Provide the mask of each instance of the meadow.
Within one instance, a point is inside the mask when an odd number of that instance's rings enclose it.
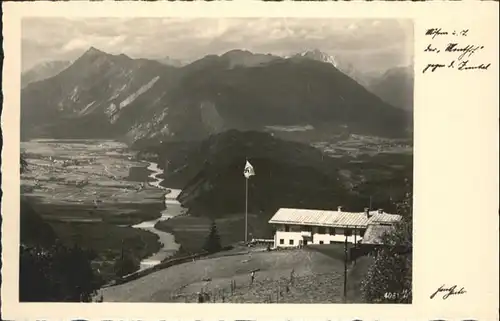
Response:
[[[245,254],[215,256],[178,265],[156,272],[139,279],[120,285],[102,289],[104,302],[197,302],[197,292],[210,293],[210,302],[255,303],[277,302],[284,303],[341,303],[343,299],[343,285],[344,261],[310,248],[268,252],[256,248],[247,250]],[[349,264],[348,275],[348,302],[360,302],[359,284],[369,264]],[[250,285],[250,272],[257,270],[254,283]],[[236,285],[231,291],[231,283]],[[293,283],[290,277],[293,270]]]

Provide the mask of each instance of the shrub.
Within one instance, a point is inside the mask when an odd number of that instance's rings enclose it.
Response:
[[[411,193],[407,193],[405,200],[398,204],[398,209],[403,218],[395,227],[393,232],[384,236],[383,241],[385,246],[376,252],[374,262],[370,267],[362,283],[362,292],[364,301],[371,303],[412,303],[412,206]]]
[[[20,263],[20,276],[19,295],[20,301],[29,302],[90,302],[102,284],[101,278],[95,274],[91,267],[91,262],[94,257],[94,253],[83,250],[77,246],[70,248],[65,247],[56,243],[53,247],[46,248],[38,246],[28,247],[21,244]]]

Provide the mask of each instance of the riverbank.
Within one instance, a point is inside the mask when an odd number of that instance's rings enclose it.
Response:
[[[166,259],[176,254],[180,247],[180,244],[176,243],[174,235],[166,231],[160,230],[156,228],[156,224],[159,222],[168,220],[175,216],[183,214],[184,210],[176,199],[181,191],[165,188],[160,185],[163,179],[159,177],[163,172],[155,162],[148,162],[149,164],[146,168],[150,173],[147,178],[149,180],[148,185],[163,190],[165,194],[164,199],[165,208],[161,212],[160,218],[148,221],[144,221],[131,227],[134,228],[147,231],[158,236],[161,247],[158,251],[147,257],[142,260],[141,261],[139,270],[144,270],[156,266]]]

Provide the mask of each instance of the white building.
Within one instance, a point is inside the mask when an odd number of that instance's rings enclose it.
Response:
[[[327,210],[298,209],[286,208],[280,208],[268,223],[275,225],[276,231],[274,238],[274,247],[295,247],[310,244],[329,244],[339,242],[344,242],[347,235],[347,241],[351,243],[356,243],[362,240],[367,229],[372,226],[381,225],[390,226],[401,219],[401,215],[390,214],[386,213],[382,210],[370,211],[366,208],[364,212],[346,212],[339,206],[337,211]]]

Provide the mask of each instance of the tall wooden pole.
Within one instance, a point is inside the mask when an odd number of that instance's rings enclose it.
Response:
[[[247,225],[248,217],[247,219],[248,211],[248,178],[245,178],[245,242],[246,244],[248,235],[247,230]]]
[[[343,290],[344,302],[345,303],[347,299],[346,300],[347,294],[347,236],[345,237],[344,258],[344,286]]]
[[[121,272],[120,270],[122,277],[124,274],[124,269],[123,271],[124,267],[124,239],[122,239],[121,242],[121,262],[120,266]]]

